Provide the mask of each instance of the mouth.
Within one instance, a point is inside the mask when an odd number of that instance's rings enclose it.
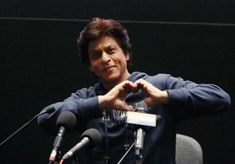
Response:
[[[105,67],[101,70],[103,71],[107,71],[117,66],[107,66],[109,67]]]

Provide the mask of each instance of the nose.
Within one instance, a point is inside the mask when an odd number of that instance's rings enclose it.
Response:
[[[103,62],[109,62],[111,60],[109,54],[108,54],[104,51],[103,50],[101,58]]]

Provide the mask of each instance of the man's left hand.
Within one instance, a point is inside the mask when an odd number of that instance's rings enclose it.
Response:
[[[136,81],[135,84],[137,84],[138,88],[144,90],[142,91],[146,94],[146,98],[144,99],[145,103],[149,106],[154,105],[159,105],[167,102],[169,97],[167,91],[164,91],[160,90],[154,86],[150,83],[142,79],[140,79]]]

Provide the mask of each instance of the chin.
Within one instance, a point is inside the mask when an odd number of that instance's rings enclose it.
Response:
[[[105,79],[105,81],[110,82],[119,81],[120,77],[119,79],[120,76],[114,75],[109,75],[111,76],[107,76],[103,79]]]

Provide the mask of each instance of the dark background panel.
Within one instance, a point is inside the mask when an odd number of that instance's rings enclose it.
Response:
[[[232,0],[220,1],[170,1],[121,1],[72,1],[68,2],[62,1],[38,2],[24,1],[3,1],[0,4],[0,66],[1,78],[0,82],[1,92],[0,129],[1,127],[0,141],[4,140],[7,136],[36,114],[44,107],[52,103],[62,100],[78,89],[94,84],[96,80],[89,72],[85,65],[80,64],[76,42],[79,33],[87,22],[79,19],[84,19],[96,16],[111,17],[122,21],[128,30],[133,47],[134,68],[131,70],[144,71],[150,74],[167,73],[200,83],[214,83],[219,85],[231,95],[232,101],[235,94],[235,79],[234,75],[235,65],[235,40],[234,9],[235,5]],[[235,163],[235,138],[234,104],[232,108],[229,112],[220,115],[184,121],[177,128],[178,132],[192,136],[201,143],[204,153],[204,164],[221,163]],[[53,141],[53,137],[44,134],[35,121],[0,148],[1,163],[47,163],[48,158]],[[66,140],[64,150],[78,141],[79,134],[72,134]],[[204,25],[196,24],[181,24],[183,22],[202,22],[227,23],[227,25],[215,24]],[[138,22],[138,20],[145,21],[156,21],[154,22]],[[157,21],[171,21],[166,23]],[[173,22],[182,22],[177,25]],[[55,19],[43,19],[45,18],[57,18]],[[37,19],[27,19],[33,17]]]
[[[0,14],[1,16],[12,17],[26,17],[49,18],[64,18],[75,19],[80,18],[86,19],[94,16],[111,17],[117,19],[140,20],[150,20],[157,21],[155,20],[170,21],[190,21],[211,22],[215,22],[234,23],[234,17],[235,19],[234,10],[235,2],[232,0],[218,1],[220,0],[177,0],[179,1],[171,0],[157,0],[159,1],[151,0],[127,0],[95,0],[97,1],[89,0],[74,0],[66,1],[62,0],[40,1],[29,1],[13,0],[9,2],[8,0],[2,0],[0,3],[1,7]]]

